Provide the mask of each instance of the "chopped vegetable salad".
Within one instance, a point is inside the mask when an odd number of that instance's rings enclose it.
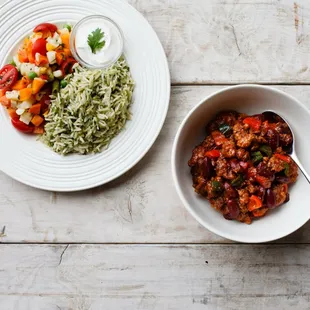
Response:
[[[33,32],[29,37],[25,38],[22,45],[10,64],[5,65],[0,71],[0,102],[7,110],[11,118],[12,125],[18,130],[25,133],[44,134],[45,117],[48,113],[50,101],[50,94],[58,92],[59,88],[66,86],[67,82],[63,80],[66,75],[72,73],[72,69],[76,61],[72,56],[69,45],[71,30],[71,26],[67,25],[60,29],[55,25],[48,23],[43,23],[34,28]]]

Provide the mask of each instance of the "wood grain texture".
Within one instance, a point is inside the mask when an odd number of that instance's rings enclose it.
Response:
[[[0,308],[5,310],[18,309],[22,310],[51,309],[93,310],[128,309],[176,310],[183,309],[231,309],[243,310],[254,309],[309,309],[310,299],[310,245],[282,245],[258,246],[246,245],[164,246],[118,246],[90,245],[86,246],[72,245],[68,247],[64,245],[2,245],[0,259]]]
[[[310,45],[310,2],[306,0],[201,0],[129,0],[129,2],[145,16],[157,33],[165,49],[168,59],[173,83],[182,83],[209,84],[251,82],[262,83],[310,83],[309,57]]]
[[[172,143],[179,125],[189,110],[202,99],[213,92],[222,88],[217,86],[193,86],[189,87],[173,87],[172,92],[171,103],[166,122],[158,139],[150,151],[140,163],[126,174],[118,179],[106,185],[91,190],[74,193],[52,193],[31,188],[13,180],[4,174],[0,173],[0,228],[5,225],[7,237],[0,239],[4,242],[61,242],[70,243],[74,242],[83,243],[206,243],[229,242],[208,231],[199,225],[184,208],[175,191],[171,175],[170,160]],[[278,88],[292,94],[310,107],[310,86],[282,86]],[[310,221],[297,232],[277,242],[289,242],[310,243]]]

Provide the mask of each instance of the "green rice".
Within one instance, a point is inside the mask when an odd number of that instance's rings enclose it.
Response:
[[[46,118],[45,132],[42,137],[42,141],[50,147],[56,152],[61,154],[76,153],[83,154],[96,153],[100,152],[103,148],[108,146],[112,138],[116,136],[124,127],[131,115],[129,110],[131,103],[134,86],[134,82],[131,76],[128,64],[124,58],[120,58],[114,65],[104,70],[90,70],[77,66],[72,74],[67,76],[65,79],[68,83],[66,87],[60,90],[56,96],[52,96],[51,104],[49,112]]]

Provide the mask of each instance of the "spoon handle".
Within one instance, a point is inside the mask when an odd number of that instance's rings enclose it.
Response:
[[[307,180],[310,185],[310,177],[309,175],[304,168],[297,157],[296,157],[295,153],[294,155],[292,154],[291,156],[292,158],[295,162],[299,168],[300,170],[303,174]]]

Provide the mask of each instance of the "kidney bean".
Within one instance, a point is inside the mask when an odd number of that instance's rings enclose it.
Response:
[[[289,177],[278,175],[280,176],[276,176],[275,180],[279,183],[285,184],[289,184],[290,183],[290,179]]]
[[[225,192],[225,196],[228,198],[237,198],[238,194],[236,190],[227,182],[225,182],[224,185]]]
[[[257,167],[256,166],[257,172],[258,174],[265,177],[272,178],[274,175],[274,173],[268,168],[266,163],[262,162],[260,163],[259,163]]]
[[[269,209],[272,209],[276,207],[276,200],[275,195],[272,189],[267,189],[265,197],[265,202],[266,204]]]
[[[288,202],[290,200],[290,196],[288,192],[286,195],[286,199],[285,199],[284,203]]]
[[[269,129],[267,132],[267,139],[268,143],[273,150],[276,150],[277,147],[279,147],[280,141],[280,137],[278,133],[274,130]]]
[[[260,185],[256,193],[256,194],[263,202],[265,197],[266,191],[266,189],[261,186]]]
[[[205,159],[201,159],[198,161],[199,167],[199,169],[202,175],[207,179],[211,177],[214,170],[211,159],[208,157],[203,158]]]
[[[236,219],[239,215],[240,212],[238,204],[236,200],[232,199],[230,199],[229,201],[228,199],[227,205],[228,213],[224,215],[224,218],[229,220]]]

